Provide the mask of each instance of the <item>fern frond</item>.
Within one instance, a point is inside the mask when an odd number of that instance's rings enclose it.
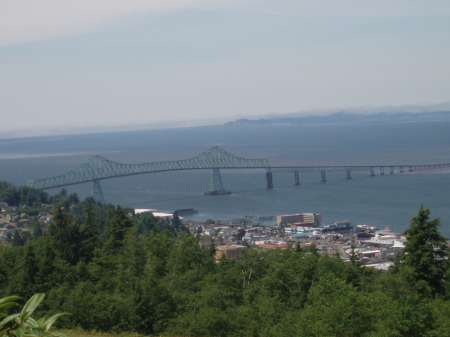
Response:
[[[30,298],[24,306],[22,310],[19,318],[22,323],[25,323],[27,320],[29,318],[39,305],[45,296],[45,294],[41,293],[37,293]]]

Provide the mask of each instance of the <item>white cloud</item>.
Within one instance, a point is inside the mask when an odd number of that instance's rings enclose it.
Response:
[[[205,5],[210,6],[224,1],[222,0],[132,0],[17,0],[1,0],[0,5],[0,45],[6,45],[30,42],[32,41],[69,35],[84,33],[133,14],[144,14],[186,9],[194,6]]]

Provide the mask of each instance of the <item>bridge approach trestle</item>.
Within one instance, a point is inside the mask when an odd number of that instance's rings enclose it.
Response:
[[[361,165],[317,166],[276,166],[268,168],[268,172],[266,174],[267,188],[273,188],[273,173],[294,173],[294,185],[300,185],[300,179],[299,177],[300,173],[308,173],[315,172],[320,173],[320,182],[326,182],[327,180],[326,174],[329,172],[345,172],[346,179],[351,179],[351,172],[369,172],[369,175],[373,177],[378,173],[383,176],[387,167],[389,170],[390,174],[400,173],[404,173],[406,169],[411,173],[422,171],[445,169],[450,169],[450,163],[444,164],[435,164],[413,165]]]

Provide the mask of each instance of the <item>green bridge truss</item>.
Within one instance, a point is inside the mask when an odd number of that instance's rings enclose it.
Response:
[[[51,189],[70,185],[93,182],[93,195],[98,201],[103,201],[103,194],[100,184],[100,180],[133,175],[170,171],[183,170],[213,169],[213,182],[210,186],[210,191],[214,191],[223,190],[223,186],[218,169],[240,169],[257,168],[266,169],[270,166],[267,160],[263,159],[247,159],[236,156],[224,150],[216,145],[208,150],[194,157],[185,160],[156,162],[137,164],[125,164],[112,161],[97,155],[89,158],[88,160],[71,170],[60,175],[48,178],[33,180],[28,183],[29,187],[40,189]]]
[[[273,173],[294,173],[295,185],[300,185],[299,173],[307,172],[321,172],[321,182],[326,182],[326,172],[336,172],[341,171],[346,172],[346,178],[351,180],[351,171],[369,171],[371,176],[375,176],[376,169],[380,175],[385,175],[385,168],[391,174],[398,173],[424,171],[440,169],[450,170],[450,163],[443,164],[419,165],[349,165],[317,166],[271,166],[266,159],[247,159],[236,156],[216,146],[192,158],[183,160],[146,163],[138,164],[126,164],[115,162],[99,156],[90,157],[87,161],[67,172],[60,175],[48,178],[29,181],[28,187],[40,189],[51,189],[71,185],[91,182],[93,197],[103,202],[103,195],[100,180],[126,176],[167,171],[186,170],[212,169],[212,175],[209,190],[204,193],[209,195],[222,194],[230,194],[224,188],[219,169],[266,169],[266,188],[273,189]]]

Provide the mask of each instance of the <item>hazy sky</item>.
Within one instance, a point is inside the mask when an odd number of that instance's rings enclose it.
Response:
[[[450,100],[450,0],[442,0],[158,0],[0,0],[0,137],[8,131],[21,128],[45,128],[168,122],[182,120],[228,118],[345,107],[439,103]]]

